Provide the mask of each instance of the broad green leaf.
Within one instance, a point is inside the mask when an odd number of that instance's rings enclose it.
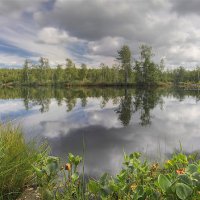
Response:
[[[178,197],[182,200],[188,199],[188,198],[192,193],[193,192],[191,188],[187,185],[183,183],[177,183],[176,186],[176,193]]]
[[[186,171],[188,173],[192,174],[198,171],[198,169],[197,165],[193,164],[191,164],[187,166]]]
[[[170,187],[172,184],[167,177],[161,174],[160,174],[158,178],[158,181],[159,185],[163,192],[167,192],[167,191]]]
[[[192,181],[190,177],[188,175],[184,174],[178,176],[179,182],[180,182],[184,183],[188,185],[192,185]]]
[[[194,184],[196,185],[200,185],[200,173],[198,172],[196,172],[192,174],[192,179]]]

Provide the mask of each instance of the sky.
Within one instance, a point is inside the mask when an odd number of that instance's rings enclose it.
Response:
[[[78,65],[85,63],[91,67],[97,67],[102,63],[109,65],[116,63],[117,51],[125,44],[130,46],[134,58],[138,57],[140,44],[147,44],[152,46],[155,55],[154,60],[158,62],[162,57],[165,61],[166,68],[173,68],[179,66],[183,66],[189,69],[195,68],[199,64],[200,56],[200,0],[96,0],[36,0],[32,1],[28,0],[0,0],[0,67],[21,67],[25,59],[29,59],[36,63],[41,56],[49,59],[51,65],[64,64],[66,58],[70,58]]]

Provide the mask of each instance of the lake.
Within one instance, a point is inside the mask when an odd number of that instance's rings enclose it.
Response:
[[[181,144],[185,152],[189,153],[200,150],[200,91],[185,90],[173,88],[163,89],[152,89],[146,90],[130,88],[90,88],[5,88],[0,88],[0,121],[11,121],[16,124],[21,124],[27,139],[34,138],[41,140],[46,139],[49,143],[52,150],[52,154],[60,157],[66,159],[68,151],[82,156],[84,148],[85,166],[86,174],[95,177],[100,175],[104,172],[115,174],[121,167],[124,152],[129,153],[136,151],[140,151],[151,160],[157,160],[159,161],[167,159],[174,151],[178,150]]]

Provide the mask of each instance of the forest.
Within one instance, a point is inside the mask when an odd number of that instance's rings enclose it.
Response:
[[[118,63],[111,66],[101,63],[96,69],[83,63],[78,68],[76,65],[71,59],[67,58],[65,65],[58,64],[57,66],[50,66],[48,58],[41,57],[37,63],[34,63],[27,59],[26,59],[22,68],[18,69],[4,68],[0,69],[0,85],[11,86],[49,86],[85,85],[89,86],[92,85],[112,86],[128,85],[147,86],[166,85],[171,84],[175,85],[194,84],[199,83],[199,78],[200,67],[197,66],[194,70],[186,70],[184,67],[180,66],[174,69],[166,69],[163,59],[161,59],[159,63],[155,63],[153,59],[154,54],[151,47],[147,45],[141,45],[139,49],[139,59],[133,59],[132,53],[128,45],[124,45],[117,53],[117,59]]]

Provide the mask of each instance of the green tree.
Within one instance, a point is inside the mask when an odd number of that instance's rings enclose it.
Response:
[[[151,47],[147,45],[141,45],[140,48],[140,59],[138,62],[137,59],[135,64],[136,76],[136,84],[138,85],[142,85],[146,86],[151,85],[155,85],[158,83],[159,71],[160,73],[159,65],[156,65],[152,60],[153,53],[152,52],[152,47]]]
[[[174,73],[174,83],[176,84],[180,84],[178,83],[186,81],[186,71],[181,65],[179,68],[175,69],[173,75]]]
[[[119,60],[121,63],[121,69],[123,69],[124,73],[124,79],[126,86],[128,82],[129,73],[131,70],[131,52],[129,46],[125,45],[118,51],[118,55],[117,60]]]
[[[118,119],[120,120],[123,125],[124,126],[128,126],[130,122],[132,113],[132,97],[130,93],[129,94],[127,88],[125,88],[124,96],[121,97],[119,107],[115,110],[118,115]]]
[[[62,65],[57,65],[56,70],[55,68],[54,78],[54,82],[57,86],[57,84],[61,84],[63,81],[63,70],[61,66]]]
[[[65,78],[67,82],[69,82],[73,81],[77,79],[78,72],[75,65],[72,61],[71,59],[67,58],[66,61],[65,77]]]
[[[22,74],[22,83],[27,84],[29,84],[29,62],[27,58],[24,63]]]
[[[80,80],[85,81],[85,80],[87,76],[87,68],[86,64],[81,64],[81,68],[79,72],[79,76]]]
[[[42,57],[41,56],[39,60],[40,66],[40,68],[45,69],[49,68],[50,67],[49,64],[49,60],[46,58]]]
[[[200,80],[200,67],[198,65],[196,68],[196,78],[197,76],[196,80],[197,84]]]
[[[49,64],[49,60],[47,58],[41,57],[40,56],[39,62],[38,69],[37,73],[38,71],[39,84],[46,84],[48,80],[48,71],[50,68]]]

